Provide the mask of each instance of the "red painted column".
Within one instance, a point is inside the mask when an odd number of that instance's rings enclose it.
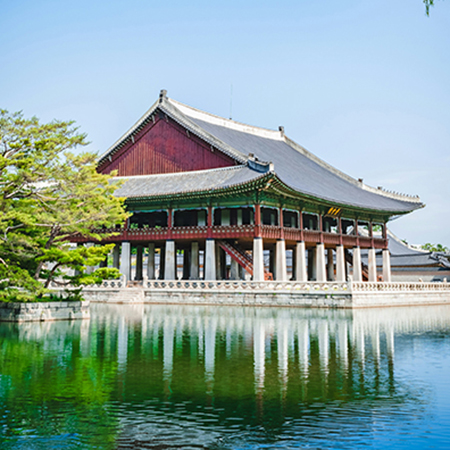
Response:
[[[298,221],[300,232],[300,241],[304,241],[304,236],[303,217],[303,213],[301,209],[299,212],[299,223]]]
[[[261,213],[260,204],[256,204],[254,205],[255,209],[255,237],[261,237]]]
[[[168,222],[167,220],[168,230],[168,239],[172,239],[173,225],[173,212],[172,208],[168,208],[167,212],[168,216]]]
[[[283,213],[283,209],[281,206],[279,209],[279,223],[280,235],[280,239],[284,239],[284,230]]]
[[[358,219],[355,219],[354,224],[354,229],[356,240],[356,246],[358,246],[358,248],[360,244],[359,240],[358,229]]]
[[[207,238],[212,238],[212,234],[213,218],[213,210],[212,206],[208,206],[207,223]]]
[[[382,235],[384,240],[384,248],[387,249],[388,249],[388,245],[387,228],[387,223],[386,221],[383,225]]]

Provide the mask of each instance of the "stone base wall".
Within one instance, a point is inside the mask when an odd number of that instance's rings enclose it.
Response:
[[[141,287],[129,288],[105,285],[88,287],[82,292],[86,299],[96,303],[170,304],[203,305],[313,307],[318,308],[357,308],[438,304],[450,304],[450,283],[418,283],[406,282],[402,283],[362,282],[337,283],[331,282],[277,282],[270,281],[258,282],[238,281],[234,282],[228,281],[148,281]]]
[[[450,292],[398,292],[352,292],[352,307],[355,308],[380,307],[403,306],[422,306],[427,305],[450,304]]]
[[[89,305],[89,301],[78,302],[76,301],[61,301],[59,302],[47,302],[25,303],[14,302],[6,303],[0,303],[0,321],[9,322],[17,322],[46,321],[67,320],[90,319]]]
[[[236,292],[203,292],[182,291],[173,291],[159,292],[145,291],[145,296],[144,303],[149,304],[174,304],[240,306],[269,306],[331,308],[351,308],[351,298],[350,294],[332,294],[288,293],[258,293]]]

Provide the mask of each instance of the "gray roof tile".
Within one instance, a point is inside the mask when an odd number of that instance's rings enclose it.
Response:
[[[116,177],[117,180],[124,180],[124,184],[116,191],[115,195],[119,197],[136,198],[140,197],[161,196],[183,193],[190,193],[206,191],[211,191],[241,185],[259,178],[265,175],[250,169],[246,166],[234,166],[234,167],[197,171],[152,175],[148,175],[125,177]]]

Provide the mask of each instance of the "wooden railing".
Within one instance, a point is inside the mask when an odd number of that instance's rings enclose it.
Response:
[[[258,227],[252,223],[245,225],[226,225],[209,227],[205,226],[187,226],[169,227],[105,229],[97,231],[101,233],[114,233],[116,234],[107,238],[103,242],[114,242],[129,241],[134,242],[163,241],[168,239],[187,240],[201,240],[210,237],[217,239],[228,239],[253,238],[256,234]],[[336,233],[329,233],[316,230],[303,230],[287,227],[282,228],[274,225],[261,225],[259,229],[261,238],[273,240],[283,238],[287,241],[294,242],[303,240],[309,245],[322,242],[326,245],[335,246],[341,243],[347,247],[359,246],[363,248],[372,248],[381,249],[386,247],[386,240],[379,238],[374,238],[351,235],[340,235]],[[80,236],[72,238],[72,242],[88,242],[86,238]]]

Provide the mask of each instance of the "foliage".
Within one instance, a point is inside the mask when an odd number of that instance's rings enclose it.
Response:
[[[434,6],[434,0],[423,0],[423,2],[425,5],[426,11],[426,13],[429,17],[430,7],[433,6]]]
[[[25,119],[21,113],[11,113],[0,109],[0,278],[1,300],[16,299],[27,301],[42,297],[51,281],[61,277],[68,283],[79,285],[89,282],[101,282],[102,276],[108,278],[118,276],[114,269],[107,269],[91,274],[87,273],[87,266],[95,266],[105,259],[112,246],[73,247],[69,240],[80,233],[94,242],[113,234],[107,229],[112,229],[127,218],[122,199],[112,196],[118,185],[110,180],[110,176],[96,173],[96,155],[89,153],[75,154],[69,151],[87,144],[85,135],[79,132],[72,122],[54,121],[48,124],[41,124],[37,118]],[[76,274],[69,277],[68,269]]]
[[[449,248],[444,246],[441,244],[435,244],[427,243],[425,244],[420,247],[424,250],[426,250],[432,252],[437,252],[448,253],[450,252]]]

